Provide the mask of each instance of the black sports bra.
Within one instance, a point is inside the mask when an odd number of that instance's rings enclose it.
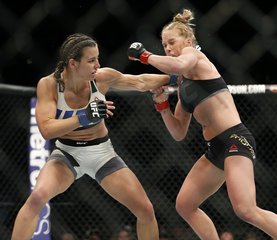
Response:
[[[228,88],[223,78],[219,76],[219,78],[207,80],[193,80],[184,78],[181,82],[179,89],[179,96],[182,106],[183,109],[188,112],[193,113],[194,110],[196,106],[207,98],[219,92],[228,90]]]

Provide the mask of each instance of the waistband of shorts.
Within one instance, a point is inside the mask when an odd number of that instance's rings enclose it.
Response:
[[[59,138],[57,139],[60,143],[71,146],[75,146],[79,147],[86,146],[91,146],[100,144],[105,142],[109,140],[109,136],[107,134],[105,137],[101,138],[99,138],[87,141],[81,140],[64,139]]]
[[[227,129],[219,134],[213,138],[205,142],[211,142],[215,140],[223,138],[230,135],[231,134],[235,132],[233,131],[243,130],[247,130],[247,129],[243,123],[239,123],[239,124],[233,126]]]

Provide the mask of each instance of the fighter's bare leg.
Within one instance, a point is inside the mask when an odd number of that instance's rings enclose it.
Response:
[[[195,164],[190,171],[185,180],[177,197],[176,203],[176,207],[177,211],[183,218],[192,228],[197,235],[198,235],[200,239],[215,240],[219,240],[219,236],[213,223],[211,220],[199,207],[206,199],[217,191],[221,187],[225,180],[224,172],[208,161],[204,155],[195,163]]]
[[[159,240],[158,225],[155,216],[154,210],[152,204],[146,194],[142,186],[137,178],[133,172],[128,168],[123,168],[107,176],[101,181],[101,185],[103,189],[115,199],[122,204],[128,208],[137,218],[137,235],[139,240]]]
[[[59,194],[65,191],[74,181],[74,176],[71,170],[63,163],[59,161],[51,160],[45,164],[40,173],[38,177],[37,182],[34,189],[20,210],[16,218],[12,234],[12,240],[30,240],[35,230],[37,223],[40,210],[41,210],[50,199]]]
[[[259,208],[256,203],[256,193],[254,177],[253,164],[251,160],[245,157],[241,156],[233,156],[226,158],[225,163],[226,184],[229,196],[234,210],[238,217],[262,230],[269,235],[274,239],[277,239],[277,216],[275,213]]]

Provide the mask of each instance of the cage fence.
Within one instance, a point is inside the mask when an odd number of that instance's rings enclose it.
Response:
[[[139,178],[154,206],[161,233],[170,237],[175,240],[198,239],[189,227],[175,211],[175,199],[183,181],[192,166],[205,149],[200,127],[193,119],[191,124],[187,138],[180,142],[175,142],[168,133],[159,114],[154,110],[151,93],[127,92],[109,92],[106,98],[114,101],[116,106],[115,115],[105,121],[115,149]],[[1,176],[0,199],[0,239],[9,240],[16,214],[30,193],[28,144],[30,133],[30,100],[34,93],[26,91],[12,91],[1,91],[1,127],[0,172]],[[78,180],[64,193],[56,197],[50,201],[51,213],[50,217],[51,227],[51,239],[59,240],[64,232],[71,232],[75,234],[76,238],[82,240],[89,239],[89,233],[97,231],[103,240],[111,239],[116,230],[123,226],[130,226],[134,231],[136,222],[135,217],[124,207],[119,204],[104,192],[97,183],[88,177],[85,176]],[[257,204],[263,208],[276,212],[277,192],[277,177],[275,173],[277,169],[276,156],[277,128],[276,124],[277,114],[276,108],[277,94],[270,92],[266,92],[262,94],[234,94],[234,99],[243,123],[246,124],[256,139],[257,145],[257,163],[255,167],[255,176],[257,195]],[[253,232],[261,239],[270,239],[262,232],[238,219],[233,211],[224,185],[221,189],[206,201],[201,207],[213,220],[219,232],[229,230],[235,233],[237,239],[242,239],[248,232]],[[170,103],[173,110],[177,97],[173,93],[170,97]]]

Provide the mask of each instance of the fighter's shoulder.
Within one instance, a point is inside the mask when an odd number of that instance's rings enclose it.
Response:
[[[53,74],[49,74],[51,75],[44,76],[39,79],[38,84],[39,85],[48,85],[55,84],[56,82],[56,81]]]
[[[50,91],[56,89],[56,81],[53,74],[52,74],[45,76],[39,79],[37,86],[38,89],[42,88],[43,89],[46,91]]]
[[[106,67],[98,69],[95,76],[95,80],[99,82],[106,81],[108,81],[114,78],[119,76],[121,73],[118,71],[112,68]]]
[[[182,50],[182,54],[196,54],[200,52],[199,50],[198,50],[194,47],[184,47]]]
[[[197,49],[193,47],[185,47],[182,51],[182,53],[180,57],[187,61],[191,61],[189,62],[196,64],[198,61],[203,59],[206,58],[206,55]]]

